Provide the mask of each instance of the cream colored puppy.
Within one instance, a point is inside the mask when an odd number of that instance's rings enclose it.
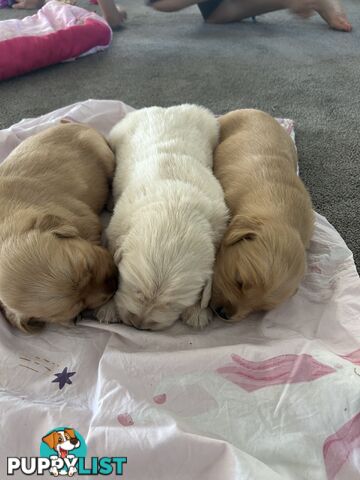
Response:
[[[227,211],[222,190],[212,171],[213,150],[218,140],[218,124],[214,116],[206,109],[195,105],[182,105],[169,108],[152,107],[133,112],[113,128],[109,140],[116,152],[117,165],[113,187],[116,206],[107,231],[109,247],[119,268],[120,282],[112,307],[108,306],[99,312],[99,318],[103,321],[112,321],[116,311],[123,323],[142,329],[159,330],[170,326],[180,317],[189,325],[202,327],[208,323],[211,312],[208,308],[215,253],[227,224]]]
[[[110,299],[117,287],[117,271],[111,255],[100,244],[101,226],[98,216],[106,201],[109,191],[109,185],[115,165],[114,155],[103,136],[90,127],[77,124],[66,124],[50,128],[22,142],[8,157],[0,167],[0,302],[8,320],[22,330],[28,330],[45,322],[56,323],[66,323],[73,319],[85,308],[96,308]]]
[[[222,318],[232,321],[240,320],[251,312],[274,308],[296,292],[306,269],[306,251],[312,235],[314,220],[310,196],[296,173],[297,163],[296,149],[290,137],[274,118],[263,112],[255,110],[238,110],[220,117],[221,134],[220,141],[215,153],[214,170],[224,190],[226,202],[230,210],[232,219],[223,239],[216,260],[213,283],[212,306]]]

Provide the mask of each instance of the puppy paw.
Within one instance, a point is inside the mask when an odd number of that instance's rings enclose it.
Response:
[[[205,328],[212,320],[213,316],[211,309],[209,308],[202,309],[199,303],[195,305],[188,308],[183,312],[182,316],[182,320],[185,324],[194,328],[201,329]]]
[[[95,311],[95,315],[97,319],[100,323],[107,323],[105,324],[114,323],[120,323],[120,319],[119,318],[114,300],[110,300],[109,302],[99,308]]]

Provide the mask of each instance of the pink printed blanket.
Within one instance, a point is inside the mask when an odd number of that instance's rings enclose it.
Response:
[[[21,20],[13,19],[0,22],[0,81],[37,69],[99,51],[108,47],[112,38],[112,32],[105,20],[96,14],[73,5],[65,4],[52,0],[36,13]]]
[[[51,429],[68,426],[82,435],[80,448],[87,444],[87,458],[127,456],[123,477],[96,475],[75,475],[78,479],[177,480],[360,480],[360,284],[351,253],[338,233],[322,216],[317,214],[315,230],[308,254],[308,271],[296,295],[271,312],[253,315],[239,324],[231,325],[216,320],[204,331],[195,331],[180,323],[163,332],[140,331],[121,324],[104,325],[89,319],[83,320],[74,328],[50,327],[38,335],[30,337],[14,329],[0,316],[0,415],[1,423],[0,448],[0,478],[51,478],[23,475],[17,469],[14,477],[7,477],[6,457],[37,457],[46,447],[42,439]],[[119,101],[88,100],[36,118],[25,120],[0,132],[0,162],[25,138],[59,121],[63,117],[90,124],[105,134],[132,109]],[[282,125],[293,135],[293,122],[281,121]]]

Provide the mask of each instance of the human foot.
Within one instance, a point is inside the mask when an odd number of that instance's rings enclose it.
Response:
[[[115,29],[120,27],[124,25],[125,20],[127,19],[127,15],[126,11],[122,8],[116,5],[113,0],[98,0],[98,3],[101,9],[103,16],[111,28]]]
[[[123,26],[127,18],[127,13],[125,10],[118,6],[116,6],[116,11],[109,15],[104,16],[105,20],[107,21],[111,28],[115,29],[116,28]]]
[[[352,27],[339,1],[337,0],[317,0],[317,5],[315,9],[319,14],[328,24],[332,29],[348,32],[352,31]]]
[[[308,18],[316,12],[326,21],[331,28],[342,31],[349,32],[353,29],[348,20],[346,15],[339,1],[340,0],[285,0],[285,7],[291,10],[291,11],[304,18]]]

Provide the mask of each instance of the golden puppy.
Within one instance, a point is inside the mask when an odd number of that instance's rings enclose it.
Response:
[[[117,287],[117,270],[109,253],[100,245],[101,227],[98,215],[105,204],[109,191],[109,184],[115,165],[115,158],[103,136],[90,127],[78,124],[65,124],[50,128],[24,141],[9,156],[0,167],[0,302],[8,320],[21,329],[26,331],[45,322],[66,323],[73,319],[85,308],[96,308],[110,299]]]
[[[249,109],[230,112],[220,118],[221,134],[220,142],[215,152],[214,171],[224,190],[226,202],[230,210],[232,219],[224,236],[216,259],[213,282],[212,307],[222,318],[232,321],[240,320],[251,312],[272,309],[295,293],[304,274],[306,263],[306,250],[312,236],[314,220],[310,196],[296,173],[297,159],[296,149],[290,137],[274,118],[263,112]]]

